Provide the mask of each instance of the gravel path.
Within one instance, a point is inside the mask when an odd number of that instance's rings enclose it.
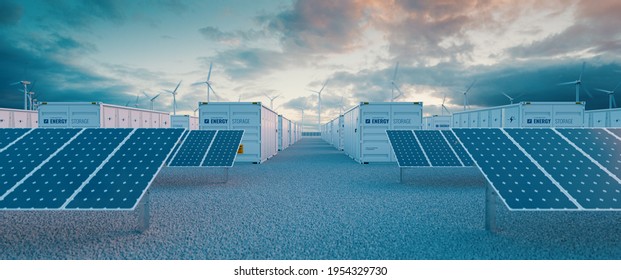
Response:
[[[305,138],[261,165],[238,164],[229,171],[229,180],[225,183],[205,183],[222,179],[224,170],[164,169],[152,186],[150,198],[151,228],[142,234],[136,233],[137,213],[127,212],[34,212],[0,211],[0,258],[5,259],[621,259],[621,212],[508,212],[500,202],[497,210],[499,233],[491,234],[484,230],[484,179],[476,168],[449,168],[405,170],[405,183],[398,183],[399,170],[395,164],[360,165],[318,138]]]

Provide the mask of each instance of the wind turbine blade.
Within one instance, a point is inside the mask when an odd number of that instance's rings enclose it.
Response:
[[[442,106],[444,106],[446,98],[446,94],[444,94],[442,104]]]
[[[578,80],[581,81],[582,79],[582,78],[584,71],[586,62],[583,61],[583,62],[580,75]]]
[[[571,81],[573,82],[568,82],[560,83],[556,84],[559,86],[562,85],[572,85],[577,83],[577,81]]]
[[[142,93],[145,97],[150,98],[152,98],[148,95],[147,95],[145,91],[142,91]]]
[[[392,81],[396,81],[396,77],[398,72],[399,64],[399,62],[397,62],[395,68]]]
[[[613,92],[614,91],[610,91],[598,88],[595,88],[595,90],[609,94]]]
[[[272,100],[276,99],[276,98],[280,97],[280,95],[276,95],[278,96],[275,96]]]
[[[154,101],[155,99],[161,95],[161,93],[158,93],[158,94],[154,96],[154,97],[150,99],[150,101]]]
[[[172,93],[174,96],[176,93],[176,92],[180,85],[182,81],[181,79],[180,81],[177,85],[175,89]]]
[[[464,93],[465,94],[467,94],[470,90],[475,84],[476,82],[476,78],[470,85]]]
[[[212,84],[207,84],[208,88],[210,89],[212,93],[216,94],[216,93],[212,86],[210,85]]]
[[[511,100],[513,99],[513,98],[504,92],[501,92],[502,94]]]
[[[208,82],[210,81],[210,77],[212,70],[213,63],[211,62],[210,61],[210,66],[208,74],[207,81]]]
[[[621,84],[621,82],[619,82],[616,87],[611,91],[614,92],[615,92],[618,87],[619,89],[619,87]]]
[[[327,84],[328,81],[326,80],[324,83],[324,85],[322,87],[317,93],[321,94],[321,93]]]
[[[9,84],[12,86],[17,85],[22,83],[20,82],[17,82]]]
[[[206,82],[204,81],[200,82],[198,82],[191,84],[192,86],[203,85],[201,84],[206,84]]]
[[[580,86],[583,90],[584,88],[584,90],[590,98],[593,98],[593,96],[590,92],[587,87],[582,84]]]

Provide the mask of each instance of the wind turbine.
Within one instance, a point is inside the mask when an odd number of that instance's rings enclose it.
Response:
[[[270,98],[270,109],[273,109],[273,101],[281,95],[277,95],[273,97],[271,97],[266,94],[264,94],[269,100]]]
[[[136,96],[135,102],[134,106],[135,104],[135,108],[138,108],[139,103],[139,99],[140,95],[138,93]]]
[[[445,115],[444,114],[445,109],[446,111],[450,116],[451,114],[451,113],[445,105],[446,95],[446,93],[443,98],[443,101],[441,105],[441,115]]]
[[[173,98],[173,115],[176,115],[176,99],[177,91],[182,81],[180,81],[177,85],[175,89],[172,91],[165,90],[168,92],[172,94]]]
[[[210,79],[211,74],[212,70],[213,63],[210,63],[210,66],[207,79],[206,81],[199,82],[192,84],[193,86],[202,84],[206,84],[207,86],[207,102],[210,102],[210,91],[211,91],[215,94],[216,94],[212,87]]]
[[[155,99],[161,95],[161,93],[159,93],[156,95],[152,97],[148,95],[147,94],[145,91],[142,91],[143,95],[148,98],[150,99],[150,110],[153,110],[154,108],[154,103]]]
[[[396,78],[398,71],[399,66],[399,62],[398,61],[395,67],[393,78],[391,81],[391,102],[395,102],[393,101],[398,98],[403,95],[403,94],[396,82]],[[395,88],[399,94],[400,95],[395,96],[394,94]]]
[[[325,87],[328,81],[326,80],[324,83],[324,84],[320,90],[318,91],[310,90],[308,91],[314,92],[318,94],[318,128],[321,133],[321,93]]]
[[[607,90],[596,88],[596,90],[606,93],[609,97],[609,108],[616,108],[616,102],[614,96],[615,92],[619,87],[621,85],[621,81],[613,90]]]
[[[36,84],[36,81],[34,81],[26,91],[26,96],[27,100],[25,110],[34,110],[34,97],[35,93],[33,90]],[[20,89],[16,89],[19,93],[24,92]]]
[[[467,96],[468,92],[469,92],[476,82],[476,78],[464,92],[463,91],[464,99],[464,112],[468,106],[469,109],[468,97]]]
[[[558,85],[568,85],[573,84],[575,85],[576,93],[576,102],[580,102],[579,101],[580,88],[583,88],[589,97],[593,97],[587,88],[583,87],[582,82],[583,84],[582,77],[584,72],[585,66],[585,62],[583,62],[581,71],[580,75],[578,79],[574,81],[561,83],[557,84]]]
[[[31,82],[24,80],[10,84],[11,85],[15,85],[22,84],[24,88],[24,110],[28,110],[28,91],[27,86],[31,84]]]
[[[514,98],[510,96],[506,93],[504,92],[505,91],[501,92],[504,96],[508,98],[510,102],[510,104],[513,104]]]
[[[304,122],[304,113],[305,109],[302,107],[293,107],[299,109],[300,109],[302,113],[301,123],[300,128],[301,131],[299,132],[301,133],[303,132]]]
[[[193,116],[196,116],[196,112],[200,109],[199,108],[198,106],[197,108],[193,110]]]

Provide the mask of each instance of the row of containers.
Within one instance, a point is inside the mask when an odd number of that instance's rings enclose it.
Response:
[[[423,117],[423,104],[419,102],[397,102],[373,103],[363,102],[321,126],[321,137],[337,149],[342,151],[356,161],[362,163],[385,162],[392,162],[396,161],[385,131],[389,129],[394,130],[417,130],[421,129],[432,130],[450,129],[451,127],[468,128],[507,127],[621,127],[621,109],[614,109],[585,111],[585,102],[522,102],[509,105],[480,109],[456,112],[451,116],[435,116]]]
[[[201,129],[208,130],[233,129],[243,129],[245,132],[236,158],[236,162],[262,163],[301,139],[301,125],[269,109],[258,102],[199,102],[199,117],[184,115],[170,115],[169,113],[107,104],[99,102],[42,102],[37,111],[6,109],[0,109],[0,128],[65,128],[69,127],[84,128],[185,128],[191,130]]]

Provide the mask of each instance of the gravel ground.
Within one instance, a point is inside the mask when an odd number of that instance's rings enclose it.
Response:
[[[238,164],[230,170],[228,183],[216,183],[224,178],[224,170],[163,169],[150,190],[151,227],[141,234],[135,232],[138,220],[137,212],[34,212],[0,211],[0,258],[6,259],[390,259],[621,259],[621,212],[510,212],[499,202],[497,209],[497,221],[500,231],[494,234],[484,231],[485,180],[476,168],[449,168],[406,170],[403,184],[398,182],[399,170],[395,164],[360,165],[318,138],[305,138],[261,165]]]

